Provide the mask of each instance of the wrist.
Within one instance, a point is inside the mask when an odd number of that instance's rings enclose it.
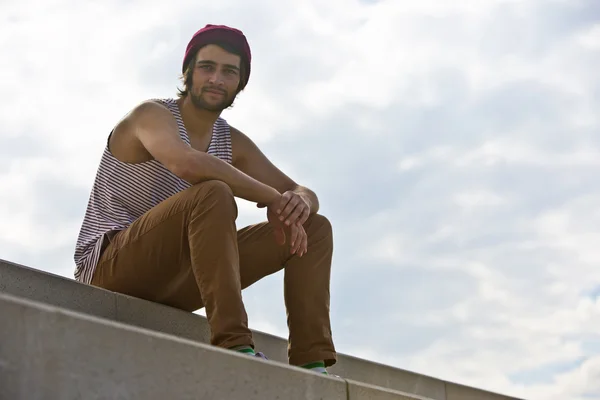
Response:
[[[280,203],[282,195],[276,189],[272,188],[271,188],[269,197],[265,203],[268,207],[278,207]]]

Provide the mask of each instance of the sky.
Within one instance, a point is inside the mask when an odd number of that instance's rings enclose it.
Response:
[[[394,0],[214,1],[107,0],[102,2],[63,0],[0,0],[0,206],[0,258],[72,278],[74,247],[105,140],[112,126],[138,103],[150,98],[175,96],[184,49],[193,33],[208,23],[231,25],[245,32],[253,52],[252,74],[247,88],[222,116],[253,139],[274,163],[300,183],[318,193],[322,213],[332,222],[335,242],[331,288],[331,318],[337,351],[420,373],[513,396],[543,400],[600,400],[600,179],[600,3],[596,0]],[[281,272],[243,291],[251,327],[287,338]],[[241,199],[238,227],[265,220],[264,211]]]

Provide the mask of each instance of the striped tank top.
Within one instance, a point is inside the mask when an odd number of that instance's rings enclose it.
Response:
[[[87,284],[91,283],[94,272],[99,259],[104,239],[108,233],[126,229],[129,225],[153,207],[173,195],[190,187],[190,183],[179,178],[156,160],[152,160],[137,164],[124,163],[115,158],[109,150],[107,141],[97,172],[75,248],[74,258],[76,266],[74,276],[76,280]],[[232,160],[231,139],[229,125],[224,119],[219,117],[215,123],[211,140],[207,153],[215,156],[230,164]],[[181,116],[178,104],[176,99],[154,99],[152,100],[167,107],[176,119],[181,139],[190,146],[190,141]]]

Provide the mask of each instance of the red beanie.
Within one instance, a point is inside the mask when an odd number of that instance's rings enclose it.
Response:
[[[228,44],[238,50],[241,55],[241,62],[245,64],[245,74],[243,84],[239,89],[242,90],[248,82],[250,74],[251,56],[250,48],[246,38],[240,30],[223,25],[214,25],[208,24],[194,34],[187,46],[183,62],[182,70],[183,74],[191,58],[198,49],[205,45],[217,42],[223,42]]]

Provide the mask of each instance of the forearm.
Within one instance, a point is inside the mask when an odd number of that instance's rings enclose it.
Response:
[[[292,191],[301,196],[310,206],[310,210],[311,214],[317,213],[319,210],[319,201],[317,195],[311,190],[303,186],[297,185]]]
[[[182,174],[185,180],[193,184],[209,180],[220,180],[229,185],[233,192],[234,196],[253,202],[265,204],[271,204],[276,200],[280,199],[281,195],[277,190],[260,182],[239,170],[228,163],[214,156],[202,152],[192,151],[185,163],[185,168]]]

